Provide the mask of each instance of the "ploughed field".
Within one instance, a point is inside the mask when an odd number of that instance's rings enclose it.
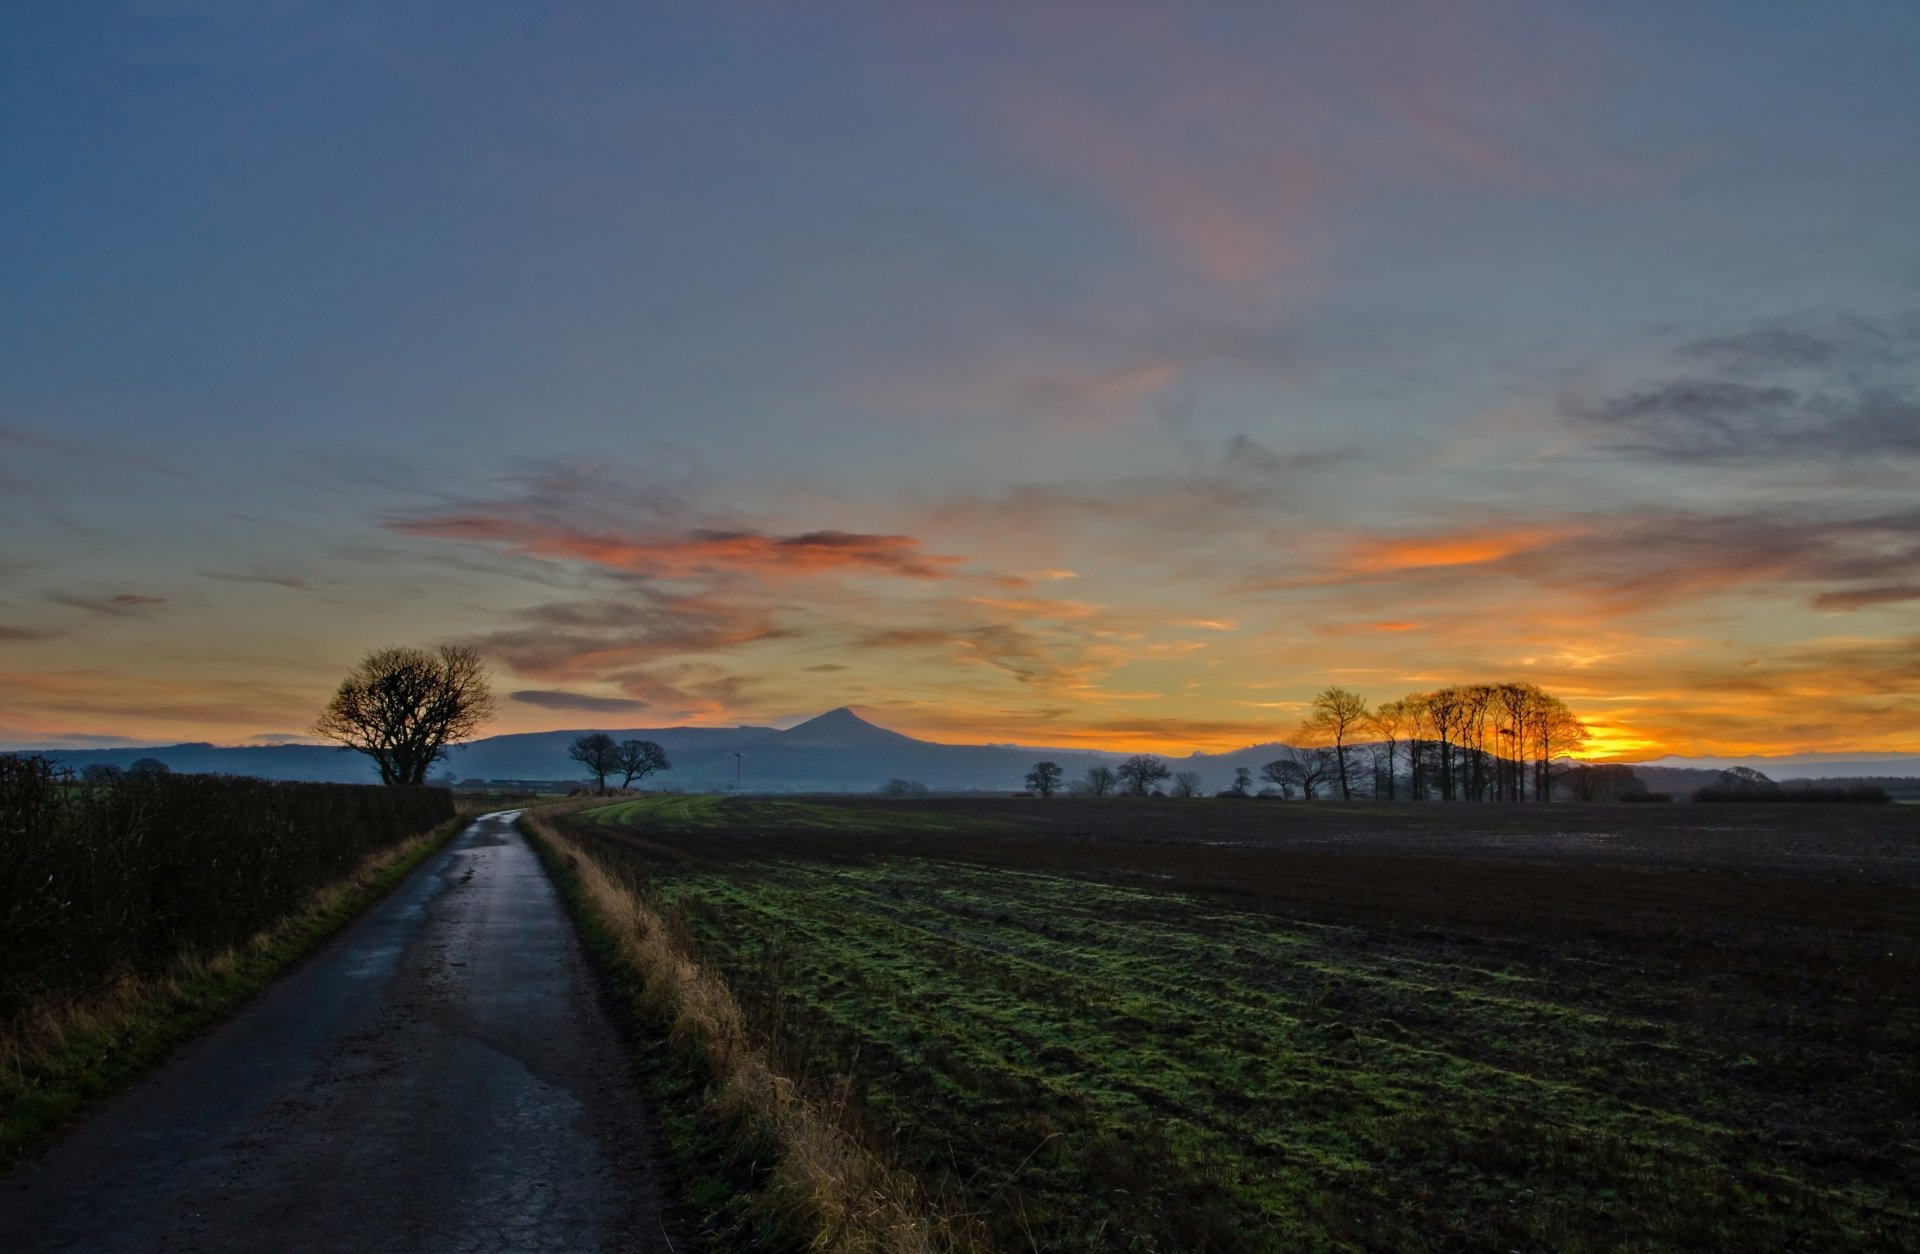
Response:
[[[999,1247],[1014,1249],[1914,1249],[1920,1235],[1920,808],[1849,806],[1376,807],[1237,801],[758,799],[659,797],[573,814],[566,826],[672,910],[708,962],[723,974],[787,1068]]]

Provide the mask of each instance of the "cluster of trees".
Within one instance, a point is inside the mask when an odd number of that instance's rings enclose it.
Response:
[[[1389,799],[1397,799],[1403,759],[1410,799],[1501,801],[1550,800],[1565,757],[1585,744],[1590,732],[1560,699],[1527,682],[1454,685],[1370,707],[1359,694],[1329,686],[1314,698],[1300,730],[1310,744],[1281,760],[1287,774],[1303,779],[1309,768],[1300,755],[1323,755],[1321,782],[1350,800],[1357,784]]]
[[[1196,771],[1175,772],[1161,758],[1144,754],[1131,756],[1117,768],[1099,765],[1090,768],[1081,779],[1067,783],[1063,767],[1051,761],[1040,762],[1024,777],[1028,790],[1042,797],[1049,797],[1062,790],[1100,797],[1120,792],[1134,796],[1146,796],[1165,791],[1158,786],[1169,779],[1171,794],[1181,797],[1199,796],[1202,780]]]
[[[1565,772],[1565,780],[1573,796],[1583,802],[1671,800],[1670,796],[1662,793],[1656,797],[1630,767],[1619,764],[1583,764],[1573,766]]]
[[[569,757],[583,766],[595,778],[595,792],[605,793],[607,776],[618,773],[622,776],[621,788],[631,787],[635,780],[643,780],[647,775],[671,769],[671,764],[661,746],[654,741],[635,739],[617,742],[604,732],[594,732],[576,738],[569,747]]]
[[[1260,767],[1258,778],[1281,797],[1360,796],[1399,799],[1403,786],[1409,800],[1551,801],[1556,781],[1570,770],[1565,758],[1584,744],[1590,733],[1560,699],[1529,683],[1452,685],[1373,706],[1360,694],[1334,685],[1316,694],[1298,731],[1302,744],[1282,747],[1280,756]],[[1136,755],[1114,769],[1100,764],[1069,784],[1057,763],[1041,761],[1026,776],[1027,789],[1043,797],[1065,790],[1098,797],[1117,792],[1147,796],[1168,779],[1173,796],[1197,796],[1201,785],[1197,772],[1177,772],[1152,755]],[[1631,772],[1623,767],[1593,767],[1576,782],[1583,800],[1624,795]],[[1223,796],[1249,796],[1255,783],[1252,770],[1240,768]]]
[[[171,775],[171,769],[164,761],[151,757],[144,757],[136,760],[125,769],[109,764],[99,763],[87,765],[81,773],[82,782],[92,784],[108,784],[124,779],[140,779]]]

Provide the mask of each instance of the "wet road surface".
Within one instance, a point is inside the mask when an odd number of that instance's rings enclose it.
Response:
[[[659,1206],[664,1190],[640,1096],[561,902],[525,842],[504,814],[479,820],[327,945],[215,1031],[181,1049],[165,1067],[85,1119],[40,1157],[0,1182],[0,1248],[10,1251],[323,1251],[670,1250]]]

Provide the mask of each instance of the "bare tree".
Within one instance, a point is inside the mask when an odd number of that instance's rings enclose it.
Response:
[[[1172,795],[1181,798],[1190,798],[1199,796],[1201,791],[1201,777],[1197,771],[1181,771],[1173,775]]]
[[[620,768],[620,746],[604,732],[594,732],[577,737],[568,748],[568,756],[586,768],[595,778],[595,793],[604,793],[606,776]]]
[[[1382,703],[1373,711],[1368,721],[1368,731],[1379,740],[1386,764],[1384,776],[1388,800],[1397,800],[1396,765],[1399,742],[1411,722],[1407,703],[1404,699]]]
[[[1457,737],[1466,717],[1464,699],[1460,689],[1448,686],[1426,695],[1424,705],[1435,739],[1437,750],[1436,768],[1439,788],[1442,798],[1449,801],[1456,799],[1455,749]]]
[[[1525,799],[1524,761],[1527,743],[1528,720],[1544,694],[1531,683],[1506,682],[1496,685],[1493,690],[1493,703],[1498,716],[1497,734],[1499,738],[1498,775],[1496,782],[1496,800],[1520,801]]]
[[[1097,797],[1103,797],[1112,792],[1118,782],[1118,778],[1113,769],[1101,764],[1088,769],[1084,778],[1087,791]]]
[[[1313,800],[1321,786],[1336,780],[1337,770],[1332,749],[1316,747],[1286,747],[1282,758],[1265,764],[1261,769],[1261,778],[1286,790],[1298,786],[1305,800]]]
[[[1366,700],[1358,694],[1336,686],[1329,686],[1317,695],[1310,704],[1311,712],[1300,728],[1304,735],[1332,741],[1338,782],[1343,800],[1352,799],[1351,772],[1347,742],[1367,727],[1368,711]]]
[[[1060,787],[1064,778],[1064,769],[1052,761],[1041,761],[1024,778],[1029,789],[1044,798],[1052,796]]]
[[[1590,738],[1589,730],[1558,697],[1539,691],[1528,718],[1534,763],[1536,801],[1551,801],[1556,771],[1555,760],[1575,753]]]
[[[1125,784],[1132,795],[1142,797],[1147,796],[1153,784],[1171,777],[1171,770],[1162,760],[1151,755],[1134,755],[1121,764],[1117,771],[1118,779]]]
[[[401,646],[369,652],[347,677],[315,723],[314,732],[374,759],[384,784],[420,785],[432,766],[446,755],[450,746],[471,737],[492,715],[494,706],[484,667],[476,651],[462,646],[442,646],[435,652]]]
[[[623,774],[622,789],[629,787],[635,779],[643,779],[649,774],[671,770],[671,764],[661,746],[649,740],[632,739],[621,742],[617,749],[616,767]]]

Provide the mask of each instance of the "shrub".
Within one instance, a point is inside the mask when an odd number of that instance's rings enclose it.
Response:
[[[123,973],[148,974],[159,970],[185,950],[216,951],[266,929],[317,890],[349,873],[365,859],[454,817],[452,794],[445,789],[274,782],[248,778],[144,772],[83,784],[44,757],[0,757],[0,1007],[0,1023],[45,997],[94,991]]]

